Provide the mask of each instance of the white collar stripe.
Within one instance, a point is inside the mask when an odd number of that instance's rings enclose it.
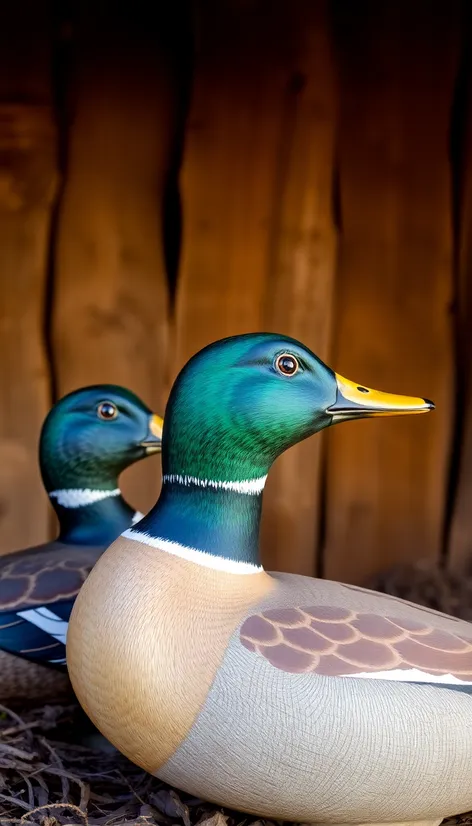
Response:
[[[259,494],[263,491],[267,477],[267,475],[255,479],[238,481],[217,481],[209,479],[201,479],[197,477],[177,474],[165,474],[163,477],[163,483],[174,483],[186,486],[195,486],[203,488],[210,488],[231,491],[248,495],[255,495]]]
[[[77,508],[89,505],[111,497],[119,496],[121,492],[119,488],[112,490],[74,489],[66,489],[53,491],[48,494],[51,499],[56,499],[58,504],[65,508]]]
[[[162,538],[153,536],[133,529],[128,529],[120,535],[124,538],[139,542],[179,557],[187,561],[195,563],[208,568],[229,573],[238,574],[255,574],[260,573],[264,570],[262,566],[258,566],[250,563],[220,557],[198,549],[182,545],[179,543]]]

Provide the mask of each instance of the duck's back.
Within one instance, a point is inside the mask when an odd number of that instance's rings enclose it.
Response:
[[[184,741],[168,761],[155,772],[160,778],[199,796],[261,815],[307,822],[359,822],[382,823],[394,821],[437,820],[472,807],[472,625],[425,608],[351,586],[292,575],[273,574],[278,587],[245,617],[234,633],[201,710]]]
[[[65,642],[69,618],[76,597],[89,572],[103,551],[103,547],[79,546],[55,541],[9,554],[1,558],[0,577],[0,653],[1,697],[2,701],[24,696],[26,689],[28,698],[33,700],[50,696],[55,699],[71,693],[70,684],[65,670]]]

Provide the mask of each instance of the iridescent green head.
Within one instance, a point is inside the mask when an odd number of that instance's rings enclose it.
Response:
[[[307,348],[294,339],[275,334],[262,333],[241,335],[217,341],[199,352],[186,364],[175,382],[166,409],[163,439],[163,471],[165,475],[182,475],[221,482],[250,480],[266,475],[273,461],[287,448],[336,422],[368,416],[426,412],[434,405],[425,399],[384,394],[350,382],[337,375]]]
[[[58,401],[48,414],[43,425],[40,440],[40,464],[44,485],[48,492],[67,489],[92,489],[106,491],[116,489],[117,479],[122,471],[135,462],[161,449],[162,421],[133,393],[122,387],[104,384],[82,388],[68,394]]]
[[[341,421],[369,416],[426,412],[434,406],[427,400],[381,393],[353,383],[336,374],[299,341],[276,334],[247,334],[217,341],[199,352],[186,364],[174,383],[165,412],[163,439],[163,485],[158,502],[139,524],[125,532],[125,536],[161,548],[187,559],[219,570],[252,572],[261,570],[258,541],[263,489],[271,464],[286,449],[328,426]]]

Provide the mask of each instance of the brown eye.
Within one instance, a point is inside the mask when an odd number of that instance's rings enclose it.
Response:
[[[286,376],[291,376],[295,375],[298,371],[299,367],[299,363],[297,359],[293,356],[289,354],[285,353],[278,356],[275,363],[276,369],[281,373]]]
[[[99,418],[109,421],[117,417],[118,411],[116,405],[108,401],[100,403],[97,410]]]

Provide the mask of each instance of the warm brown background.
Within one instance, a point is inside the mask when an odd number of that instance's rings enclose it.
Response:
[[[0,8],[0,548],[2,553],[48,537],[54,526],[36,465],[39,429],[51,402],[74,387],[100,381],[126,384],[161,412],[174,374],[198,348],[223,335],[264,329],[299,337],[343,375],[376,388],[433,398],[438,410],[431,416],[350,423],[300,445],[277,462],[267,485],[263,531],[264,559],[269,567],[360,582],[393,563],[447,555],[450,564],[460,568],[472,551],[472,349],[469,316],[472,305],[472,135],[469,124],[471,80],[467,60],[472,44],[467,2],[448,0],[248,0],[57,2],[17,0]],[[153,459],[130,470],[122,480],[130,502],[144,510],[153,504],[159,489],[159,460]]]

